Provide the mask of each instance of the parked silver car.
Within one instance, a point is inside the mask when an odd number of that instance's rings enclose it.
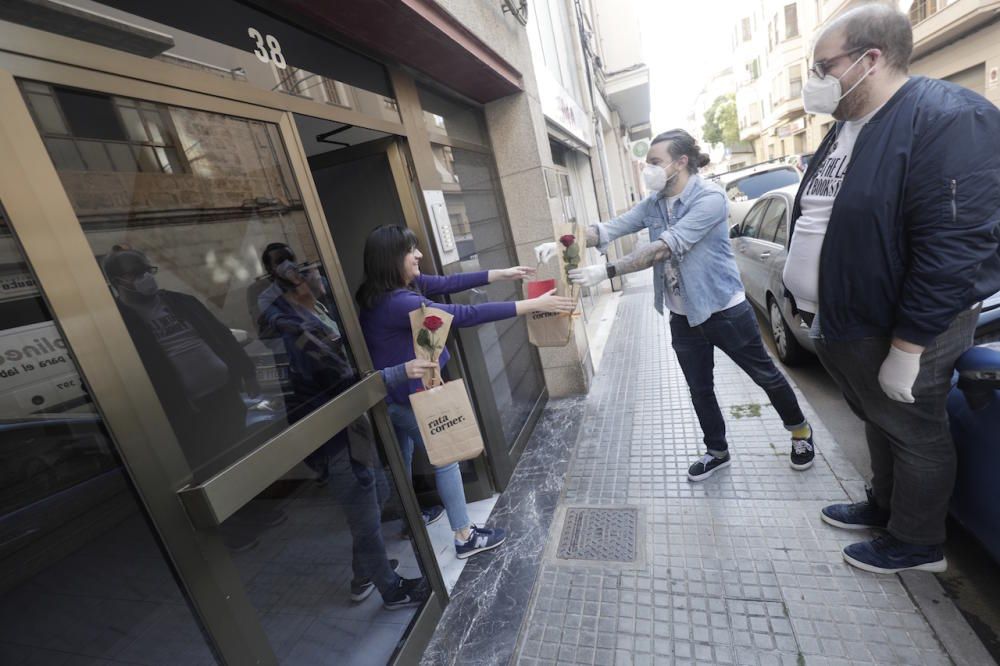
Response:
[[[785,365],[794,366],[808,359],[808,353],[815,353],[815,347],[808,334],[808,328],[798,315],[793,315],[790,302],[784,295],[782,276],[790,240],[788,233],[791,213],[798,185],[792,185],[763,194],[748,211],[742,222],[732,227],[730,234],[732,247],[748,299],[761,311],[766,314],[779,358]],[[1000,291],[983,302],[974,340],[977,345],[1000,340]]]
[[[798,183],[762,194],[754,203],[742,221],[731,229],[731,242],[748,300],[767,315],[779,359],[787,365],[793,366],[801,363],[808,358],[807,353],[815,353],[814,345],[808,334],[808,328],[798,315],[793,315],[790,302],[784,295],[782,276],[790,240],[788,233],[791,213]]]

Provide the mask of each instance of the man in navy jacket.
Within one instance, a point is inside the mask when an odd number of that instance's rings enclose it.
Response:
[[[907,569],[944,571],[945,517],[954,482],[956,460],[945,408],[954,362],[971,344],[981,299],[1000,289],[1000,110],[979,95],[948,82],[907,75],[913,33],[906,15],[883,4],[870,4],[846,13],[827,27],[817,41],[803,99],[807,112],[832,114],[838,122],[823,141],[800,186],[792,219],[792,240],[784,275],[785,283],[804,319],[812,323],[818,354],[855,413],[865,422],[873,475],[867,501],[824,507],[822,520],[845,529],[881,528],[888,534],[844,548],[848,563],[873,572],[892,573]]]

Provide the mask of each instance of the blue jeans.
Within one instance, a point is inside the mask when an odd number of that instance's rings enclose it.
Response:
[[[442,467],[435,467],[435,478],[438,492],[447,513],[450,525],[453,531],[458,531],[472,525],[468,514],[461,474],[458,463],[453,463]],[[411,406],[389,403],[388,409],[406,467],[408,478],[411,474],[413,453],[415,445],[424,450],[424,444]]]
[[[692,401],[702,429],[708,452],[721,457],[728,451],[725,422],[714,391],[714,351],[716,347],[723,351],[759,386],[764,389],[787,429],[791,431],[805,425],[805,420],[792,389],[784,376],[776,367],[764,347],[752,307],[747,300],[733,307],[714,314],[699,326],[691,327],[686,317],[671,313],[670,320],[672,344],[690,390]]]
[[[383,595],[392,590],[398,585],[399,578],[389,564],[381,528],[381,516],[382,508],[389,495],[389,486],[383,471],[376,463],[370,466],[351,457],[346,435],[343,430],[321,448],[313,458],[310,467],[325,467],[328,472],[327,486],[344,512],[352,538],[352,566],[354,578],[369,578]],[[377,457],[372,450],[369,457],[376,462]]]

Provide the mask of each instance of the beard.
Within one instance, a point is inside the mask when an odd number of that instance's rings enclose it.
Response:
[[[841,100],[832,115],[837,121],[855,120],[861,117],[870,100],[870,94],[869,81],[866,79]],[[853,81],[850,86],[846,86],[847,90],[858,82]]]

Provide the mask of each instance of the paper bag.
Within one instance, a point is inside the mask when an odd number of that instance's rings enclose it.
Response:
[[[429,461],[437,468],[453,463],[474,458],[483,452],[484,446],[475,414],[463,380],[459,379],[410,395],[410,400],[424,443]]]
[[[537,312],[527,315],[527,325],[530,343],[538,347],[564,347],[569,343],[572,329],[572,319],[570,313]],[[556,279],[549,279],[525,283],[527,294],[527,298],[532,299],[547,293],[556,287]]]

